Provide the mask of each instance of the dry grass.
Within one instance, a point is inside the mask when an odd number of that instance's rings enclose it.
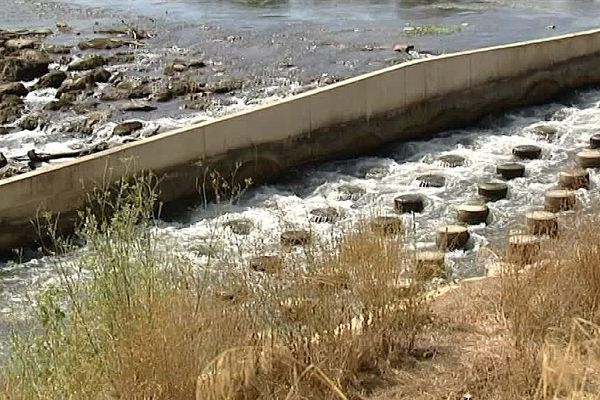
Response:
[[[13,358],[2,371],[0,398],[17,399],[339,399],[360,398],[387,382],[391,360],[398,360],[411,351],[419,334],[429,321],[424,285],[418,280],[407,286],[400,285],[399,269],[409,269],[412,262],[402,251],[402,237],[377,234],[361,224],[332,244],[318,243],[283,257],[283,273],[270,275],[251,271],[244,265],[200,272],[192,262],[161,246],[146,218],[152,206],[145,191],[133,186],[130,191],[122,191],[118,207],[108,221],[100,221],[90,213],[80,234],[87,242],[85,252],[73,262],[56,265],[62,284],[44,291],[38,300],[35,330],[31,334],[15,338]]]

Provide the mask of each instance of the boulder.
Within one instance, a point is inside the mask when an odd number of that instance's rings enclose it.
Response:
[[[22,119],[19,123],[19,127],[24,130],[32,131],[38,128],[44,128],[46,121],[44,121],[41,115],[37,113],[32,114],[28,115]]]
[[[6,95],[13,95],[21,97],[28,95],[28,90],[22,83],[16,82],[10,82],[8,83],[0,84],[0,100]]]
[[[243,86],[243,82],[239,80],[235,79],[224,79],[224,80],[214,83],[209,84],[207,88],[209,91],[218,94],[224,94],[229,93],[233,91],[241,89]]]
[[[67,78],[67,74],[63,71],[58,70],[54,70],[41,77],[37,84],[36,83],[36,88],[54,88],[58,89]]]
[[[23,37],[19,37],[21,38],[10,39],[5,42],[4,45],[7,49],[14,50],[28,49],[32,49],[40,45],[40,41],[32,38]]]
[[[113,132],[114,135],[121,136],[129,135],[143,127],[143,123],[139,121],[128,121],[120,123],[114,127]]]
[[[123,46],[126,44],[123,40],[115,38],[94,38],[92,39],[86,40],[79,43],[78,46],[81,50],[93,49],[98,50],[110,50],[118,48]]]
[[[75,61],[68,65],[68,70],[73,71],[82,71],[89,70],[101,67],[106,64],[106,59],[101,56],[95,55],[88,57]]]
[[[46,53],[34,50],[24,50],[19,55],[7,57],[0,59],[0,80],[11,81],[30,81],[40,77],[48,73],[49,58]]]
[[[103,68],[96,68],[96,69],[90,72],[90,76],[89,78],[90,82],[97,83],[107,83],[110,79],[112,75],[110,72]]]
[[[143,101],[132,101],[121,104],[118,108],[120,109],[119,110],[127,112],[128,111],[147,112],[152,111],[157,109],[157,107],[147,102]]]

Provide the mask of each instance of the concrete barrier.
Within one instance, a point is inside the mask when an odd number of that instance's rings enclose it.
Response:
[[[61,225],[68,229],[73,224],[75,211],[84,207],[87,193],[94,187],[140,171],[152,171],[161,178],[161,199],[167,202],[196,195],[207,165],[226,174],[236,166],[238,177],[266,178],[292,167],[334,158],[351,156],[371,151],[390,141],[413,139],[442,130],[469,124],[489,113],[548,100],[563,91],[600,82],[600,29],[557,37],[463,52],[409,62],[370,73],[319,89],[212,121],[176,130],[58,165],[0,181],[0,249],[8,249],[31,244],[38,236],[31,222],[44,211],[60,216]]]

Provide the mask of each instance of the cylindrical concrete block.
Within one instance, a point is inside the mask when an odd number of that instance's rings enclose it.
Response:
[[[590,137],[590,148],[595,149],[600,148],[600,134],[594,134],[594,135]]]
[[[503,179],[509,180],[525,176],[525,165],[518,163],[505,163],[497,166],[496,168],[497,174],[501,175]]]
[[[338,199],[341,201],[348,201],[346,200],[356,201],[366,194],[366,190],[360,187],[347,184],[342,185],[337,188],[338,193]]]
[[[478,184],[478,194],[484,198],[488,201],[495,201],[506,198],[508,191],[508,187],[506,183],[498,182],[487,182]]]
[[[369,222],[369,226],[372,231],[377,234],[382,235],[396,235],[404,233],[404,225],[401,218],[390,216],[380,216],[374,218]]]
[[[332,223],[336,222],[339,217],[338,211],[333,207],[327,207],[314,209],[310,212],[310,221],[316,223]]]
[[[276,273],[282,270],[283,264],[281,257],[277,256],[258,256],[252,258],[249,263],[250,269],[257,272],[272,273]]]
[[[254,226],[253,222],[248,219],[235,219],[237,220],[232,220],[225,223],[224,226],[229,228],[234,234],[239,235],[249,235]]]
[[[468,230],[465,226],[459,225],[446,225],[438,227],[436,237],[436,244],[439,250],[454,250],[465,247],[470,237]]]
[[[539,254],[541,243],[539,236],[522,234],[517,234],[509,236],[508,247],[508,261],[512,263],[521,264],[530,264],[536,260]]]
[[[282,245],[287,246],[303,246],[309,244],[311,241],[311,232],[304,230],[290,230],[282,233],[280,237],[280,241]]]
[[[588,188],[590,180],[589,172],[584,169],[578,168],[559,172],[558,178],[560,185],[565,188],[570,189],[576,190],[582,188]]]
[[[489,208],[484,204],[464,204],[457,207],[457,220],[460,222],[465,223],[470,225],[474,225],[486,222],[489,215]]]
[[[440,175],[430,174],[425,174],[427,175],[422,175],[416,178],[419,183],[419,186],[424,187],[437,187],[435,188],[443,187],[445,184],[445,177]]]
[[[398,196],[394,200],[394,206],[396,211],[400,213],[419,213],[423,211],[425,203],[423,196],[416,194],[407,194]]]
[[[555,190],[549,190],[545,192],[545,205],[544,210],[550,212],[555,212],[572,210],[576,204],[576,196],[574,192],[569,190],[563,190],[557,189]]]
[[[535,159],[540,158],[542,151],[540,147],[533,145],[521,145],[513,148],[513,154],[517,157],[523,159]]]
[[[530,233],[534,235],[540,235],[544,236],[547,235],[552,237],[557,236],[558,232],[558,218],[556,214],[550,212],[544,211],[534,211],[526,213],[526,224]]]
[[[438,159],[442,164],[443,165],[447,167],[456,167],[464,165],[465,161],[465,158],[459,155],[451,154],[446,154],[448,155],[443,155],[438,158]]]
[[[583,168],[600,168],[600,150],[591,150],[587,149],[589,150],[584,150],[578,153],[577,153],[576,157],[578,165]]]
[[[436,277],[443,277],[445,274],[445,252],[434,250],[425,250],[423,251],[418,251],[415,255],[415,274],[418,278],[427,280]]]

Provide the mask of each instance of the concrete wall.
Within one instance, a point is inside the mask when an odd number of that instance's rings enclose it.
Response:
[[[31,222],[44,210],[59,216],[67,230],[72,223],[74,212],[84,206],[87,192],[94,187],[140,171],[150,170],[162,177],[161,196],[166,202],[194,195],[207,165],[226,172],[239,162],[238,176],[265,178],[291,167],[337,157],[350,156],[372,150],[390,141],[408,139],[471,123],[484,115],[513,107],[547,100],[565,90],[600,82],[600,29],[553,38],[469,51],[410,62],[377,71],[267,105],[208,122],[173,131],[49,168],[0,181],[0,250],[31,244],[37,235]]]

